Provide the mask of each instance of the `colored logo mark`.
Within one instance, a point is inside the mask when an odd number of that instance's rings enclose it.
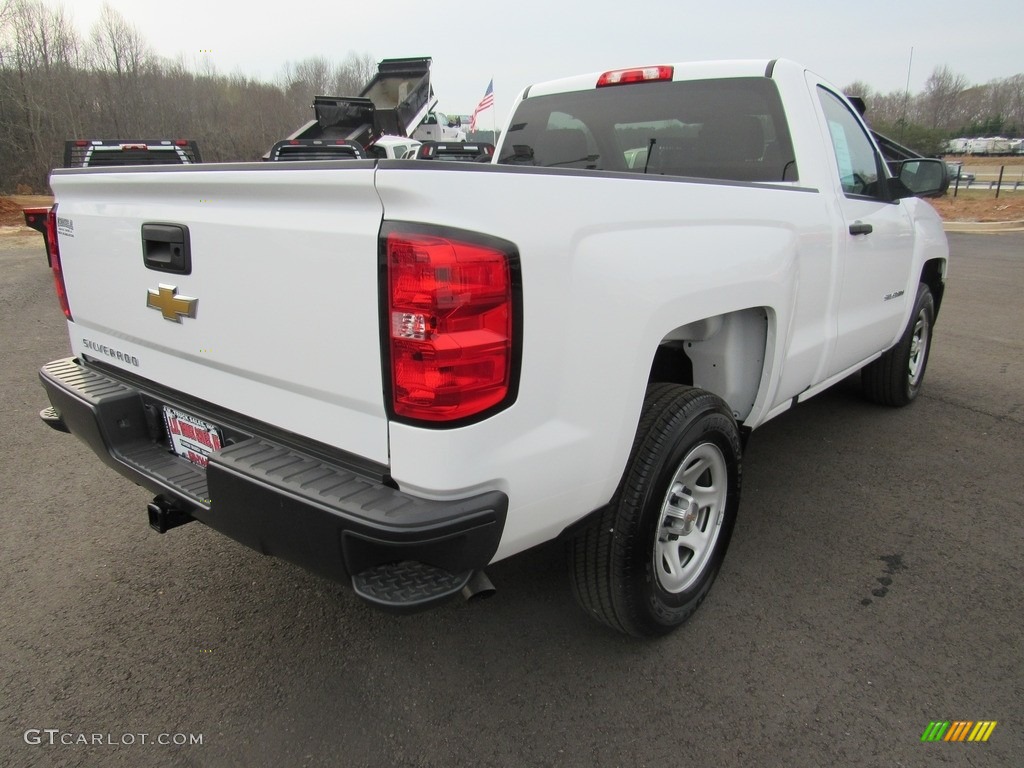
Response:
[[[953,742],[983,742],[988,741],[998,721],[931,721],[920,737],[922,742],[936,742],[940,741]]]

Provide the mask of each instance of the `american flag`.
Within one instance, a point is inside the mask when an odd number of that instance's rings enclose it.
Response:
[[[494,106],[493,83],[493,78],[489,83],[483,97],[475,109],[471,119],[470,130],[475,132],[477,124],[477,118],[480,113]]]

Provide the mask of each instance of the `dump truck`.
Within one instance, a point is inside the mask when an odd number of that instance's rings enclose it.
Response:
[[[381,136],[410,136],[436,105],[437,99],[432,90],[430,79],[431,57],[386,59],[379,62],[376,74],[357,96],[315,96],[313,106],[315,117],[284,140],[294,147],[317,147],[317,158],[311,158],[300,152],[277,154],[268,153],[264,158],[270,160],[303,159],[331,159],[333,142],[341,140],[369,147]],[[337,158],[352,158],[352,153],[342,145],[338,145]]]

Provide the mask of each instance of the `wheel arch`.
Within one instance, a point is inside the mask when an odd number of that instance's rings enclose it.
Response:
[[[920,278],[920,282],[927,284],[931,291],[934,301],[934,315],[933,319],[936,319],[939,313],[945,286],[945,279],[947,267],[947,259],[935,258],[924,263]]]
[[[663,382],[693,386],[716,394],[728,404],[738,423],[747,418],[753,409],[764,380],[773,313],[766,307],[752,307],[686,323],[671,330],[664,335],[657,348],[648,379],[649,384]]]

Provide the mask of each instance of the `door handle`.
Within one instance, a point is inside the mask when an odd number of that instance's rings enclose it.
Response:
[[[850,234],[855,236],[860,235],[866,235],[872,233],[873,229],[872,225],[857,221],[849,226],[849,230]]]

